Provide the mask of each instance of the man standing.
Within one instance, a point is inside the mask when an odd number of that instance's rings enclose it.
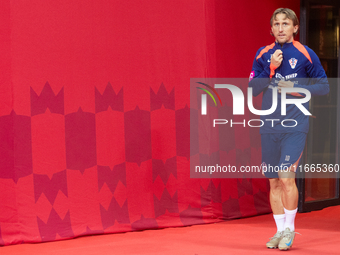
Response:
[[[277,95],[277,109],[269,115],[260,116],[264,124],[260,129],[262,149],[262,164],[265,176],[270,180],[270,203],[277,228],[277,232],[266,245],[269,248],[278,248],[283,251],[291,248],[295,235],[295,228],[294,224],[298,202],[298,192],[295,180],[295,173],[304,148],[309,125],[307,116],[296,104],[287,104],[285,115],[281,113],[281,99],[303,99],[306,95],[294,92],[292,88],[300,88],[307,89],[312,96],[329,94],[329,86],[325,72],[316,54],[309,48],[294,40],[299,28],[299,22],[295,12],[287,8],[278,8],[273,14],[270,21],[272,34],[276,41],[270,45],[261,48],[257,51],[250,76],[249,87],[253,88],[253,95],[257,96],[263,91],[262,110],[270,110]],[[309,104],[305,101],[302,106],[309,110]]]

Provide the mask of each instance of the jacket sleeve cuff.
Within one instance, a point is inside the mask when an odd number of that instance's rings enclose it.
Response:
[[[270,73],[269,77],[272,78],[274,76],[275,72],[275,69],[276,71],[277,67],[271,63],[270,64],[269,68],[270,66]]]

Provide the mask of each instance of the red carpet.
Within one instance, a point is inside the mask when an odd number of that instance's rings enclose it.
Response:
[[[31,254],[38,255],[42,254],[61,255],[124,254],[169,254],[173,255],[182,254],[188,255],[221,254],[270,254],[279,253],[282,251],[268,249],[264,246],[268,239],[275,231],[272,215],[268,214],[249,218],[229,221],[219,223],[177,228],[170,228],[158,230],[151,230],[119,234],[103,235],[83,237],[71,240],[37,244],[25,244],[2,247],[0,247],[0,255],[16,255]],[[296,230],[302,235],[297,235],[292,248],[288,253],[297,254],[319,255],[324,254],[339,254],[340,216],[340,205],[309,213],[297,214]]]

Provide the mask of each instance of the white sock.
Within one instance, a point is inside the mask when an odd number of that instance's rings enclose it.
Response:
[[[286,215],[284,214],[276,214],[278,215],[273,215],[277,228],[277,231],[284,231]]]
[[[284,229],[288,228],[287,227],[292,231],[296,230],[295,229],[294,223],[296,214],[297,212],[297,208],[293,210],[288,210],[284,208],[285,216],[286,216],[286,220],[284,225]]]

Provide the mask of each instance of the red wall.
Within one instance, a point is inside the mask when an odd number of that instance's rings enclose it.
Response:
[[[0,245],[57,240],[88,234],[121,232],[143,229],[206,223],[270,212],[267,181],[262,179],[189,179],[189,86],[191,77],[248,77],[256,50],[261,46],[271,43],[273,39],[269,34],[269,20],[272,12],[283,4],[299,13],[299,3],[295,1],[265,1],[161,0],[121,0],[78,0],[44,1],[7,0],[0,3],[0,57],[0,140]],[[253,152],[247,158],[257,164],[260,160],[260,148],[258,134],[244,136],[240,133],[235,135],[236,147]]]

